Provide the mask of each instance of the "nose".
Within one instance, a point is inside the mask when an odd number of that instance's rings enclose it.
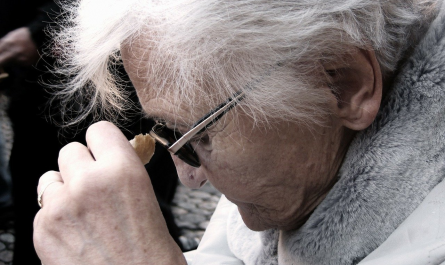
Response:
[[[175,164],[177,172],[181,182],[186,186],[193,189],[197,189],[201,187],[206,183],[207,179],[206,174],[205,174],[202,166],[199,168],[195,168],[187,164],[180,159],[176,156],[172,155],[173,160]]]

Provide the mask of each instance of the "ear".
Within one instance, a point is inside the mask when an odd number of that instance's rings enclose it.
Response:
[[[333,64],[325,65],[325,70],[330,76],[330,85],[337,98],[337,103],[334,107],[336,114],[344,126],[350,129],[358,131],[367,128],[374,120],[379,109],[382,97],[382,76],[380,66],[377,61],[374,51],[359,50],[348,55],[342,60]]]

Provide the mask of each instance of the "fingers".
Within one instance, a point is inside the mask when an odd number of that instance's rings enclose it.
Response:
[[[94,162],[94,159],[87,147],[77,142],[73,142],[63,147],[60,151],[58,161],[60,172],[62,173],[62,177],[64,182],[68,182],[73,175],[72,173],[81,171],[86,168],[92,163]]]
[[[63,180],[60,173],[55,171],[50,171],[43,174],[39,180],[38,188],[37,186],[38,200],[39,206],[42,207],[45,205],[45,201],[48,201],[48,197],[51,198],[55,191],[63,185]]]
[[[126,138],[122,133],[116,126],[111,123],[102,121],[94,124],[89,127],[86,136],[87,145],[96,161],[102,159],[106,160],[121,157],[130,158],[134,155],[138,159],[133,149]]]

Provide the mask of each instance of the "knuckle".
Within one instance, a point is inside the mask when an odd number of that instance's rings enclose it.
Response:
[[[34,221],[34,225],[36,228],[44,226],[46,230],[50,230],[56,227],[62,220],[68,216],[72,216],[72,213],[74,209],[72,203],[68,203],[69,201],[69,196],[66,192],[56,191],[51,194],[45,192],[43,199],[44,200],[43,207],[39,211]]]
[[[81,143],[77,142],[73,142],[69,143],[60,149],[59,154],[59,156],[64,155],[73,151],[79,148],[83,147],[83,145]]]
[[[104,137],[104,135],[114,131],[116,130],[116,126],[112,123],[107,121],[99,121],[89,126],[86,132],[86,137],[87,143],[90,143],[91,141],[95,141],[99,139]]]
[[[54,177],[57,177],[58,179],[58,173],[59,172],[51,170],[53,171],[48,171],[43,174],[39,179],[38,185],[39,185],[43,184],[41,183],[48,180],[49,179],[54,179]]]
[[[78,142],[71,142],[60,149],[58,159],[59,164],[66,160],[70,160],[68,159],[72,156],[70,155],[75,152],[81,148],[84,148],[84,145]]]
[[[107,121],[100,121],[91,125],[87,130],[86,135],[88,135],[96,132],[97,131],[112,125],[113,124]]]
[[[60,226],[57,224],[63,223],[64,220],[69,216],[73,216],[73,210],[71,207],[67,207],[67,205],[62,205],[59,200],[46,200],[45,203],[44,208],[41,209],[44,210],[44,218],[45,226],[47,230],[51,230],[56,228]]]

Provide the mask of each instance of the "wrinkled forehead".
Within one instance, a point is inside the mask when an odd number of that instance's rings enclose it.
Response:
[[[216,36],[209,39],[218,43],[208,43],[205,36],[208,32],[197,29],[194,33],[200,41],[182,42],[184,34],[171,38],[169,31],[164,32],[158,27],[146,25],[147,30],[143,29],[122,43],[120,49],[124,65],[135,88],[142,106],[149,116],[163,118],[180,122],[190,126],[210,111],[240,91],[245,92],[245,99],[230,112],[234,114],[241,112],[261,122],[276,120],[297,120],[301,117],[314,116],[312,106],[321,106],[325,99],[314,96],[312,88],[321,82],[317,73],[323,69],[314,59],[297,61],[286,52],[271,51],[269,46],[254,49],[251,45],[242,45],[238,43],[227,44],[230,34],[224,31],[225,40]],[[250,41],[257,45],[256,39]]]
[[[154,56],[153,48],[150,43],[146,38],[135,38],[130,41],[124,42],[121,46],[121,55],[124,66],[136,90],[139,99],[144,110],[148,116],[155,117],[178,123],[191,125],[216,106],[214,102],[221,102],[221,99],[225,97],[212,91],[205,81],[188,80],[189,84],[185,84],[185,80],[178,80],[177,70],[168,63],[166,61],[170,59],[168,54],[160,55],[163,51],[157,48]],[[160,58],[166,60],[161,62]]]

